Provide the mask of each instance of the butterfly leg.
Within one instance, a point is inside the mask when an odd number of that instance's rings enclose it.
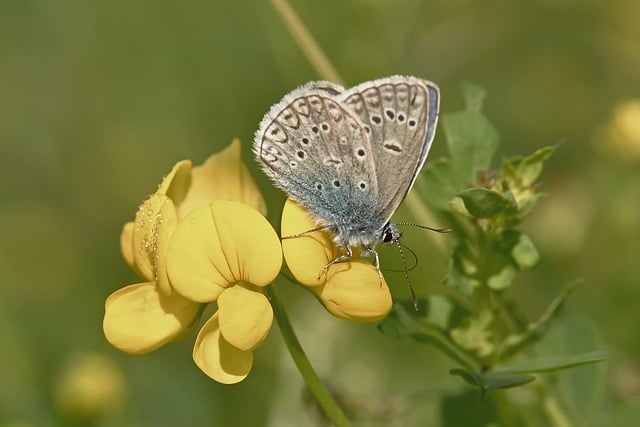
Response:
[[[380,269],[379,258],[378,252],[373,249],[372,250],[372,251],[374,255],[375,264],[374,264],[379,276],[379,285],[382,286],[383,281],[383,277]]]
[[[305,231],[292,235],[287,236],[283,236],[282,239],[291,239],[300,237],[313,233],[317,231],[323,231],[331,228],[331,226],[320,226],[309,230]]]
[[[372,248],[368,248],[363,251],[363,255],[366,256],[373,255],[374,259],[374,265],[378,273],[379,277],[379,283],[381,287],[383,282],[383,277],[380,268],[379,256],[376,250]]]
[[[329,267],[337,263],[343,262],[349,260],[353,255],[352,251],[350,247],[346,247],[345,249],[347,253],[336,258],[331,261],[323,267],[321,269],[319,273],[317,278],[320,279],[327,271]]]

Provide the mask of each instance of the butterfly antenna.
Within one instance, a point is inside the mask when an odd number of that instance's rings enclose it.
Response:
[[[405,277],[412,296],[412,300],[415,311],[419,311],[419,307],[417,298],[409,277],[406,261],[404,253],[402,246],[397,239],[396,244],[397,248],[398,247],[401,257],[403,265]]]
[[[396,225],[404,225],[413,226],[419,228],[425,229],[436,232],[441,233],[448,233],[452,231],[452,229],[450,228],[435,228],[427,226],[417,224],[413,223],[399,223]]]
[[[419,262],[416,252],[409,247],[400,243],[401,246],[408,251],[412,256],[414,260],[414,262],[412,266],[407,268],[408,271],[412,271],[413,270],[418,266]]]
[[[415,269],[419,263],[418,258],[414,250],[413,251],[410,247],[399,242],[399,246],[400,245],[410,253],[414,260],[414,261],[411,267],[406,267],[407,271],[411,271]],[[400,272],[404,271],[404,270],[388,268],[385,268],[385,271]]]

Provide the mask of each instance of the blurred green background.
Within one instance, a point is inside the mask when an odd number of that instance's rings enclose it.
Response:
[[[104,425],[111,426],[313,425],[316,420],[304,398],[302,382],[284,348],[276,326],[257,354],[253,373],[239,385],[223,386],[210,380],[190,361],[193,336],[148,355],[135,357],[121,354],[106,343],[101,328],[104,300],[113,290],[138,280],[120,258],[119,230],[177,160],[190,157],[196,164],[240,136],[246,160],[269,202],[271,219],[276,219],[284,196],[272,188],[251,159],[250,144],[258,123],[270,106],[298,84],[319,78],[267,1],[37,1],[0,2],[0,426]],[[410,74],[436,81],[442,89],[442,114],[462,109],[459,82],[472,81],[488,90],[485,112],[501,133],[501,155],[527,154],[542,146],[563,142],[542,176],[543,190],[549,194],[525,225],[543,255],[539,267],[520,276],[514,290],[529,318],[535,318],[565,283],[582,276],[585,283],[568,302],[567,313],[592,323],[601,347],[611,351],[602,386],[605,396],[602,417],[588,421],[594,425],[608,425],[610,409],[640,394],[640,24],[640,3],[634,0],[425,1],[415,0],[291,0],[294,7],[349,85],[392,74]],[[454,365],[429,347],[383,337],[371,325],[355,325],[332,318],[305,292],[290,284],[282,289],[298,334],[318,372],[337,390],[376,416],[380,425],[438,425],[440,396],[462,384],[446,372]],[[421,264],[412,274],[419,293],[440,292],[448,258],[418,232],[409,231],[405,242],[417,252]],[[402,274],[391,274],[393,293],[401,298],[408,295]],[[438,134],[431,159],[445,154],[443,133]],[[403,208],[397,218],[410,220]]]

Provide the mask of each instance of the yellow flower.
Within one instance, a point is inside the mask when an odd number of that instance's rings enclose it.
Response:
[[[631,162],[640,160],[640,99],[631,99],[618,103],[614,108],[611,117],[608,122],[598,134],[598,142],[600,146],[610,153],[617,156],[621,160]]]
[[[380,277],[375,267],[365,260],[357,259],[357,253],[353,260],[334,264],[328,268],[327,272],[318,278],[319,271],[332,260],[342,254],[325,231],[315,231],[295,238],[283,239],[282,246],[285,260],[291,272],[297,280],[308,288],[322,303],[328,311],[337,317],[348,320],[360,322],[372,322],[380,320],[388,314],[392,306],[392,301],[389,289],[384,279],[380,283]],[[316,225],[307,212],[291,200],[287,200],[283,209],[281,229],[282,236],[291,236],[314,229]]]
[[[53,399],[59,413],[64,417],[76,422],[72,424],[86,424],[93,424],[99,417],[116,411],[122,406],[126,392],[126,386],[124,376],[113,360],[97,353],[74,354],[64,365],[53,385]]]
[[[190,212],[215,200],[233,200],[245,203],[262,212],[266,211],[264,201],[241,159],[240,141],[235,140],[228,148],[212,156],[202,166],[192,167],[191,161],[186,160],[178,162],[160,184],[157,190],[140,206],[134,222],[125,223],[120,239],[121,249],[126,262],[143,278],[143,282],[127,286],[113,293],[106,301],[103,328],[107,340],[120,350],[133,354],[146,353],[178,339],[188,332],[203,308],[203,304],[186,298],[173,290],[167,274],[167,256],[168,244],[176,228]]]
[[[254,350],[263,342],[271,328],[274,314],[263,288],[276,278],[282,266],[282,252],[278,236],[266,219],[259,212],[244,204],[228,201],[215,201],[192,212],[177,226],[170,243],[167,256],[170,282],[176,291],[191,300],[204,303],[216,301],[219,309],[204,325],[197,336],[193,354],[194,360],[200,369],[216,381],[227,384],[236,383],[243,380],[251,370]]]

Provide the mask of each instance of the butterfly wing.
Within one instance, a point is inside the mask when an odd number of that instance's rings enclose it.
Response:
[[[348,221],[353,215],[364,210],[373,210],[378,191],[374,168],[374,159],[368,138],[360,120],[336,98],[342,91],[342,87],[326,82],[311,82],[289,93],[265,115],[255,136],[253,150],[265,173],[294,200],[310,211],[321,225],[335,226],[340,222]]]
[[[363,83],[345,91],[338,96],[344,104],[359,117],[368,135],[373,153],[378,184],[379,197],[376,210],[385,223],[390,219],[412,186],[425,161],[434,138],[439,106],[439,89],[434,83],[408,76],[393,76]]]

